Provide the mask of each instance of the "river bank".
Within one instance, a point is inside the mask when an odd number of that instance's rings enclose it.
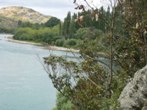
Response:
[[[13,39],[13,35],[9,36],[7,38],[8,43],[9,42],[11,42],[23,44],[27,44],[31,45],[40,46],[46,49],[52,50],[63,51],[70,52],[74,52],[78,53],[80,51],[78,50],[69,48],[61,47],[50,45],[46,45],[41,43],[35,42],[25,41],[17,40]]]

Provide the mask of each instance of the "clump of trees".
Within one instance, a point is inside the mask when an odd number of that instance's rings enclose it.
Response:
[[[17,30],[14,36],[14,39],[21,40],[31,41],[40,42],[44,42],[50,44],[54,43],[56,40],[57,39],[61,38],[59,36],[59,30],[57,25],[56,27],[50,28],[43,27],[38,29],[35,29],[28,27],[21,28],[17,29]]]
[[[66,36],[66,38],[71,38],[71,37],[73,38],[78,37],[73,33],[76,33],[79,29],[84,28],[88,28],[86,29],[90,28],[88,29],[93,28],[99,30],[103,31],[101,32],[106,32],[108,30],[109,26],[108,24],[110,23],[110,19],[109,19],[111,15],[110,13],[110,9],[109,6],[106,12],[103,8],[102,6],[99,10],[99,16],[100,16],[97,21],[95,17],[93,18],[91,18],[91,14],[92,14],[91,10],[86,10],[83,12],[79,12],[78,14],[74,13],[72,16],[70,12],[68,12],[67,16],[64,20],[62,28],[62,35]],[[95,11],[97,12],[97,8]],[[88,31],[90,31],[89,29]]]
[[[84,39],[86,39],[89,37],[91,37],[91,39],[96,39],[96,36],[98,36],[106,31],[106,27],[105,24],[106,24],[102,18],[108,18],[106,17],[110,16],[110,12],[109,7],[107,11],[106,11],[102,8],[100,10],[102,16],[104,16],[98,19],[101,21],[97,21],[90,19],[89,15],[91,12],[90,10],[84,11],[86,12],[81,12],[77,14],[74,13],[72,16],[70,12],[68,12],[67,16],[64,20],[64,22],[62,22],[57,18],[53,17],[43,24],[33,24],[29,22],[23,22],[19,21],[18,24],[19,26],[14,33],[14,39],[20,40],[24,40],[31,41],[48,43],[48,44],[60,46],[65,47],[71,48],[69,47],[75,48],[79,48]],[[85,15],[84,20],[85,21],[80,23],[82,24],[78,24],[81,22],[75,20],[81,15]],[[103,30],[102,28],[103,26]]]

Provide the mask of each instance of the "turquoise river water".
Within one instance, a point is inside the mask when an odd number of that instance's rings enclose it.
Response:
[[[47,74],[44,70],[42,66],[38,57],[38,56],[41,58],[49,55],[49,51],[44,49],[40,47],[35,46],[26,44],[22,44],[9,42],[7,40],[7,36],[9,35],[4,34],[0,34],[0,110],[53,110],[51,109],[55,106],[56,100],[56,90],[53,86],[50,79],[49,79]],[[67,53],[59,51],[52,51],[53,54],[58,55],[66,55]]]

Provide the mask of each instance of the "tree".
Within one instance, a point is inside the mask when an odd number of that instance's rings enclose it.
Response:
[[[71,19],[70,25],[69,28],[69,34],[70,38],[73,38],[75,33],[77,29],[75,20],[76,18],[76,14],[74,14]]]
[[[100,57],[108,58],[108,62],[110,57],[106,54],[101,53],[97,50],[99,50],[103,48],[98,48],[97,43],[95,40],[94,42],[89,38],[88,38],[82,43],[84,43],[81,47],[80,52],[82,60],[82,61],[78,62],[68,61],[62,57],[58,57],[52,56],[44,58],[45,64],[45,69],[52,81],[54,85],[60,93],[67,97],[74,105],[77,109],[82,110],[94,110],[98,109],[103,108],[103,103],[100,101],[102,100],[111,98],[112,94],[113,87],[112,86],[112,77],[113,79],[112,68],[113,64],[112,63],[112,39],[111,42],[111,57],[110,59],[111,63],[106,65],[105,64],[107,63],[105,63],[98,58],[102,58]],[[86,16],[89,14],[94,10],[90,11],[90,10],[86,12],[85,11],[82,6],[84,16],[86,21],[83,25],[84,26],[92,26],[92,17]],[[66,17],[63,26],[64,30],[64,34],[68,34],[68,28],[67,28],[70,24],[70,14],[68,14],[67,19]],[[114,20],[111,27],[112,31],[111,40],[113,37],[113,24]],[[63,72],[62,70],[59,74],[58,69],[60,67],[62,67]],[[105,104],[109,103],[106,100]],[[95,12],[94,16],[95,18],[95,14],[99,14]],[[109,106],[106,108],[108,109],[110,105],[108,104]],[[87,42],[88,42],[89,45],[87,45]],[[83,48],[86,47],[87,46],[87,48]],[[108,69],[103,69],[106,68]],[[111,75],[110,73],[111,70]]]
[[[103,82],[106,77],[104,72],[98,64],[91,65],[89,64],[93,64],[95,62],[94,59],[90,58],[85,58],[86,60],[79,65],[74,62],[70,61],[66,61],[65,59],[61,57],[57,57],[51,56],[52,57],[44,58],[45,60],[46,68],[50,78],[51,78],[54,85],[60,93],[65,95],[74,105],[77,108],[81,110],[95,110],[95,108],[99,108],[100,106],[100,101],[96,99],[98,99],[103,97],[103,95],[102,90],[104,93],[104,87],[103,87],[105,85],[104,82]],[[63,72],[59,74],[58,73],[57,68],[60,68],[58,67],[62,67]],[[50,66],[48,65],[51,65],[52,70],[49,70]],[[88,76],[87,77],[87,78],[83,76],[84,75]],[[76,84],[75,86],[72,84]],[[102,85],[100,84],[103,84],[103,86]],[[87,61],[89,62],[86,62]],[[97,71],[98,70],[100,71]],[[93,104],[95,105],[92,105]]]
[[[53,27],[59,24],[60,24],[60,20],[59,19],[55,17],[51,17],[45,24],[45,26],[49,27]]]
[[[63,26],[63,30],[62,34],[67,38],[68,38],[70,34],[70,29],[69,31],[70,27],[71,19],[71,14],[72,13],[68,12],[67,16],[64,20]]]
[[[107,14],[106,14],[103,9],[100,10],[101,14],[99,14],[99,20],[101,20],[102,25],[101,29],[107,32],[103,38],[98,38],[102,36],[98,36],[93,39],[89,38],[83,40],[83,43],[80,48],[80,59],[77,61],[69,61],[62,57],[50,56],[44,58],[45,69],[52,81],[54,85],[61,94],[67,97],[78,110],[110,110],[108,109],[116,110],[118,106],[117,99],[121,91],[128,79],[128,78],[133,76],[133,72],[139,68],[145,65],[146,57],[146,52],[142,51],[146,49],[146,37],[142,36],[144,32],[142,29],[144,29],[144,25],[140,25],[140,21],[142,23],[143,19],[141,19],[144,14],[144,8],[143,11],[141,5],[143,2],[143,0],[139,1],[126,1],[128,0],[122,2],[119,0],[113,3],[112,0],[109,0],[111,5],[112,12],[110,14],[110,18],[107,19],[109,23],[105,23],[106,19],[105,19],[109,14],[109,10]],[[85,11],[85,9],[83,5],[77,3],[77,0],[74,0],[74,3],[78,6],[75,8]],[[91,21],[89,23],[88,16],[85,20],[85,26],[91,27]],[[84,0],[87,5],[92,10],[87,12],[91,14],[94,10],[88,2]],[[127,5],[131,5],[131,11],[126,10]],[[140,28],[134,28],[136,23],[139,23]],[[84,18],[83,20],[80,25],[84,27]],[[122,18],[122,22],[119,22],[119,18],[118,20],[117,17]],[[136,14],[135,18],[132,14]],[[118,35],[119,32],[116,31],[120,31],[120,35]],[[121,12],[125,9],[124,13]],[[82,35],[84,30],[81,31]],[[94,17],[91,15],[91,19]],[[84,12],[80,14],[85,14]],[[122,32],[127,32],[127,34]],[[95,15],[99,13],[95,13]],[[87,14],[82,17],[86,16]]]

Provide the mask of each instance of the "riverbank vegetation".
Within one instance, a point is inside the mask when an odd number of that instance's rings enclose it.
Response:
[[[128,1],[130,0],[113,2],[110,0],[111,7],[112,11],[111,12],[107,10],[105,14],[101,12],[102,9],[97,10],[92,8],[88,1],[85,1],[87,5],[92,10],[85,11],[85,8],[83,4],[78,4],[78,0],[74,0],[74,4],[75,3],[79,5],[75,8],[83,11],[83,13],[79,13],[78,19],[76,20],[80,28],[73,28],[75,35],[70,32],[69,20],[70,16],[69,12],[67,17],[64,22],[62,34],[65,36],[65,39],[69,39],[72,35],[72,39],[78,37],[82,42],[79,47],[81,56],[78,61],[79,62],[70,61],[63,57],[51,56],[44,58],[44,64],[45,69],[53,83],[55,88],[59,91],[62,98],[66,97],[72,104],[73,108],[69,108],[66,110],[118,110],[119,108],[118,98],[123,88],[127,83],[134,75],[135,71],[141,68],[147,64],[147,18],[146,1],[144,0]],[[65,101],[65,103],[59,104],[61,97],[57,101],[57,105],[56,110],[60,110],[62,106],[66,104],[69,105],[69,102]],[[66,31],[65,27],[68,27]],[[70,23],[74,26],[75,24]],[[96,34],[94,33],[96,29]],[[60,68],[61,68],[62,66],[62,72]]]
[[[92,11],[88,10],[84,12],[79,12],[81,13],[71,15],[71,14],[69,11],[64,21],[65,22],[62,22],[58,19],[54,17],[53,17],[43,24],[34,24],[27,22],[23,22],[19,21],[19,25],[13,33],[14,33],[14,39],[19,40],[31,41],[45,43],[50,45],[54,45],[63,47],[72,48],[79,48],[83,41],[83,40],[88,38],[89,37],[94,40],[95,39],[100,35],[101,35],[107,31],[108,27],[107,23],[109,23],[110,13],[110,8],[109,8],[105,11],[102,6],[100,9],[101,17],[98,21],[93,20],[88,16],[91,12]],[[84,15],[82,14],[86,15],[84,19],[85,21],[80,24],[77,18],[79,17],[77,16]]]

